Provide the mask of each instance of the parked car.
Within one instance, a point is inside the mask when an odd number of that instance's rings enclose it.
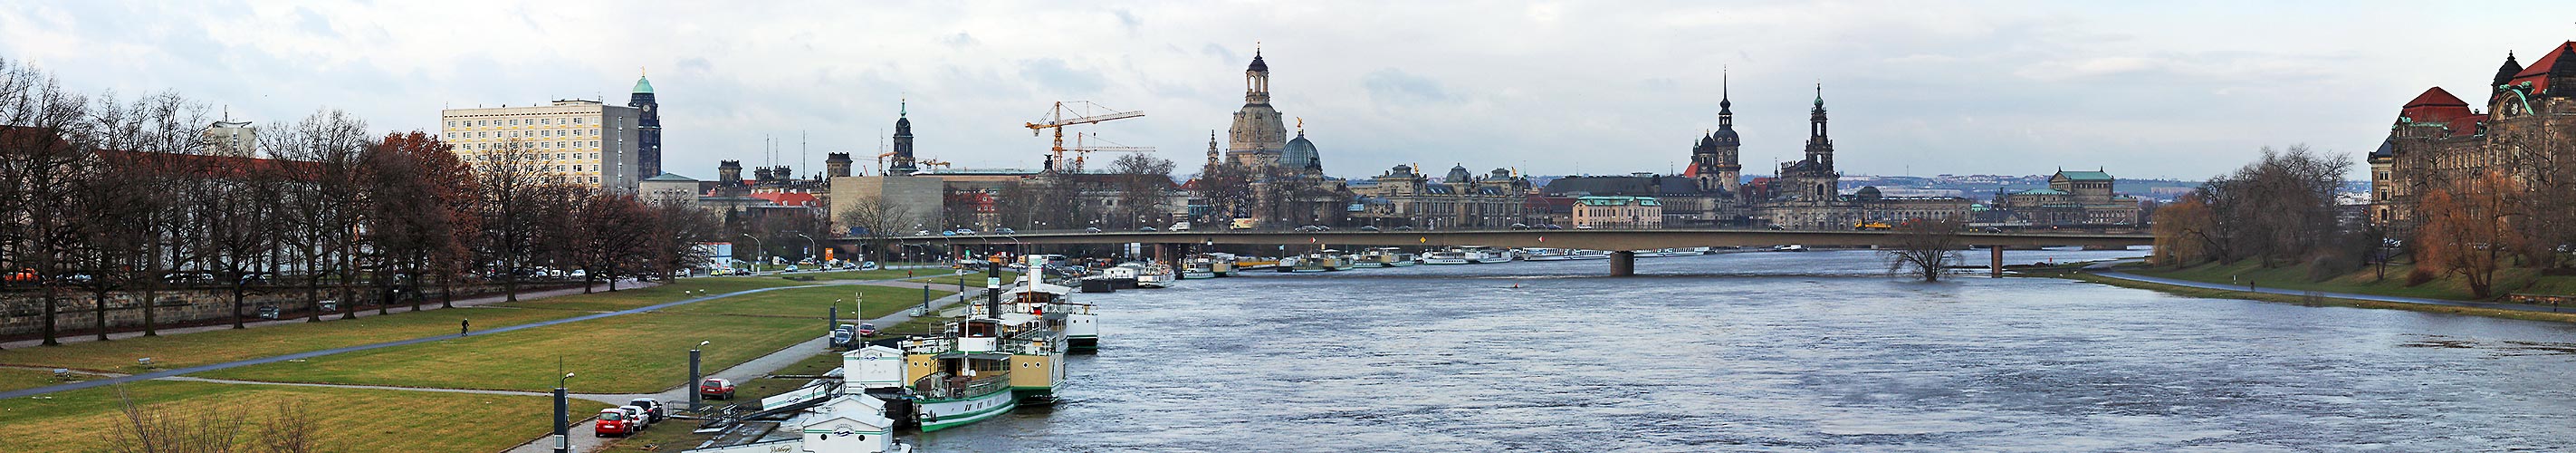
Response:
[[[1097,227],[1090,227],[1083,230],[1087,233],[1100,233],[1104,231]]]
[[[633,425],[633,420],[621,408],[603,408],[597,415],[594,433],[596,437],[623,437],[630,436],[639,430],[638,426]]]
[[[956,236],[958,233],[955,231],[943,231],[939,234],[942,236]]]
[[[1170,231],[1189,231],[1191,228],[1191,224],[1186,221],[1173,223],[1168,229]]]
[[[878,327],[872,324],[863,323],[858,326],[858,335],[865,337],[878,335],[879,331]]]
[[[834,347],[840,347],[845,348],[850,346],[857,341],[856,326],[849,324],[841,324],[833,329],[830,335],[829,344]]]
[[[646,410],[640,407],[631,405],[619,406],[634,423],[633,423],[638,431],[648,428],[652,425],[652,421]]]
[[[1509,228],[1514,230],[1529,229],[1530,227],[1529,225],[1521,223],[1509,224]]]
[[[707,378],[700,383],[698,390],[702,398],[718,400],[729,400],[733,398],[736,388],[735,384],[726,379],[716,378]]]
[[[927,236],[933,234],[927,230],[918,230],[912,235],[917,236]]]
[[[270,320],[280,319],[281,315],[281,311],[280,307],[272,305],[264,305],[257,308],[257,317],[261,319]]]
[[[643,408],[647,416],[645,420],[649,423],[658,423],[668,418],[670,409],[668,405],[664,404],[653,398],[637,398],[630,400],[629,405]]]
[[[1005,227],[1003,228],[999,228],[993,231],[998,234],[1015,234],[1016,232],[1014,229]]]
[[[1360,231],[1369,232],[1378,232],[1382,230],[1375,226],[1364,226],[1359,228]]]
[[[1154,232],[1158,230],[1150,226],[1142,227],[1137,231],[1144,232]]]
[[[1555,224],[1546,224],[1543,228],[1550,230],[1562,230],[1563,228],[1562,226]]]

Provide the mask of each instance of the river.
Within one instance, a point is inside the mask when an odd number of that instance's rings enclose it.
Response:
[[[1102,305],[1104,351],[1072,360],[1061,403],[916,438],[930,451],[1780,451],[2470,451],[2575,449],[2576,325],[2193,297],[2056,279],[1967,276],[1933,284],[1891,278],[1877,256],[1863,250],[1640,259],[1637,277],[1611,278],[1604,260],[1439,266],[1191,280],[1171,289],[1079,295],[1078,301]],[[2015,251],[2008,262],[2133,257],[2141,252]]]

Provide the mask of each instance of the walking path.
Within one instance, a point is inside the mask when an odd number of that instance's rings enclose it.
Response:
[[[157,329],[157,334],[163,336],[233,329],[229,323],[212,325],[181,327],[165,327]],[[583,288],[575,287],[550,290],[520,293],[520,300],[531,300],[583,293]],[[507,295],[492,295],[458,300],[453,302],[454,307],[461,308],[505,302],[509,300]],[[309,323],[310,318],[299,318],[266,320],[244,323],[247,328]],[[39,347],[43,341],[39,339],[0,342],[0,349]],[[419,310],[410,310],[402,306],[393,306],[387,315],[442,309],[442,303],[424,303]],[[58,343],[70,343],[96,341],[97,336],[93,334],[58,337]],[[141,337],[143,331],[110,332],[109,339],[123,339]],[[660,283],[628,283],[618,285],[619,290],[647,288]],[[370,310],[358,310],[357,317],[381,316]],[[325,322],[339,319],[340,313],[324,314],[321,319]],[[590,289],[605,291],[609,285],[599,284]]]
[[[2221,284],[2139,275],[2109,270],[2112,265],[2135,261],[2131,260],[2097,264],[2084,268],[2094,274],[2112,278],[2142,282],[2218,290],[2253,292],[2267,294],[2298,296],[2315,296],[2344,299],[2480,308],[2531,312],[2568,313],[2568,309],[2562,307],[2490,302],[2465,301],[2377,295],[2254,287]]]

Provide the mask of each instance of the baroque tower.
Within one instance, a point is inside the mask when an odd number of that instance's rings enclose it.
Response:
[[[1738,191],[1741,179],[1741,167],[1739,158],[1740,136],[1732,127],[1733,117],[1727,77],[1722,75],[1719,128],[1702,139],[1700,144],[1694,148],[1692,174],[1696,177],[1700,190],[1733,194]]]
[[[1811,114],[1811,136],[1806,145],[1806,159],[1820,164],[1819,170],[1825,173],[1834,173],[1833,154],[1832,142],[1829,137],[1827,113],[1821,95],[1821,83],[1816,86],[1817,94]]]
[[[911,125],[908,118],[908,101],[899,101],[899,118],[895,125],[896,132],[893,137],[892,162],[886,170],[887,175],[900,176],[907,176],[917,172],[916,158],[914,152],[914,136],[911,131]]]
[[[641,177],[651,177],[663,173],[662,162],[662,129],[658,117],[658,105],[652,87],[644,76],[640,74],[631,94],[629,107],[638,108],[639,118],[638,126],[637,159]]]
[[[1269,71],[1261,52],[1256,47],[1256,55],[1245,72],[1247,88],[1244,106],[1234,115],[1229,134],[1228,157],[1235,165],[1274,166],[1287,143],[1287,134],[1281,114],[1270,105]]]

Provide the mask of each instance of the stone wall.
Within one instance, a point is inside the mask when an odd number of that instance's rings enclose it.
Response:
[[[227,289],[173,289],[155,292],[155,324],[164,327],[229,323],[233,316],[232,293]],[[34,290],[0,294],[0,339],[31,339],[40,336],[44,318],[43,294]],[[56,324],[59,336],[70,337],[75,332],[85,335],[93,334],[96,295],[86,291],[66,289],[57,301]],[[244,297],[243,316],[257,317],[259,307],[273,305],[280,308],[280,318],[301,318],[313,307],[301,288],[261,288]],[[108,323],[112,331],[140,331],[143,321],[143,293],[139,291],[110,292],[106,298]],[[460,299],[474,295],[499,293],[500,285],[471,285],[456,287]],[[370,288],[356,288],[358,307],[373,310],[376,296]],[[522,293],[560,287],[565,285],[523,284]],[[436,306],[442,297],[432,288],[423,306]],[[320,292],[321,300],[335,300],[332,289],[326,289]],[[348,309],[352,300],[340,300],[340,309]],[[408,307],[408,299],[403,299],[397,307]]]

